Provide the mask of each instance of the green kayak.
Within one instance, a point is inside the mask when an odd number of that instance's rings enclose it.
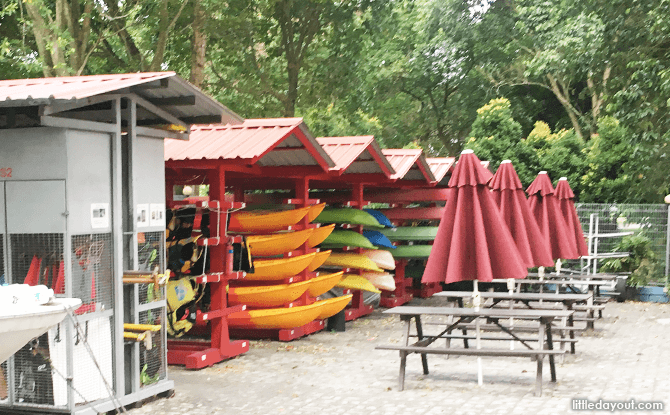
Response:
[[[437,234],[438,227],[424,226],[426,227],[400,227],[393,229],[384,229],[379,231],[392,241],[434,241]]]
[[[430,254],[432,246],[430,245],[401,245],[392,250],[388,249],[392,254],[394,258],[428,258]]]
[[[322,223],[332,223],[343,224],[362,225],[368,227],[381,229],[384,228],[373,216],[363,210],[351,208],[325,208],[313,222]]]
[[[334,230],[320,245],[321,248],[339,248],[347,246],[352,247],[358,247],[370,249],[376,249],[376,247],[364,236],[355,231],[347,230]]]

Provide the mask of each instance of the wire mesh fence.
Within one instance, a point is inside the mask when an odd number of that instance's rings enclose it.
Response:
[[[9,234],[10,266],[11,268],[7,282],[32,285],[44,285],[48,287],[54,287],[59,284],[58,279],[63,267],[64,235],[59,233]],[[54,391],[52,379],[52,367],[53,351],[49,349],[49,336],[45,333],[31,341],[14,354],[13,361],[13,376],[6,377],[13,380],[14,391],[14,403],[33,406],[46,405],[54,405]]]
[[[597,214],[599,219],[599,233],[618,233],[630,231],[644,235],[651,241],[651,248],[660,264],[662,271],[666,269],[667,254],[668,212],[668,205],[660,204],[629,204],[607,203],[602,204],[588,203],[577,203],[576,207],[585,236],[589,234],[590,218],[591,214]],[[612,237],[610,238],[598,238],[598,252],[613,252],[623,237]]]
[[[164,338],[165,328],[163,324],[163,308],[156,308],[140,313],[139,320],[140,324],[160,325],[163,328],[159,331],[151,332],[151,342],[142,342],[140,345],[140,380],[141,386],[148,386],[166,378],[166,364],[167,366]]]
[[[112,309],[113,303],[113,271],[112,238],[111,234],[87,234],[85,235],[73,235],[71,240],[72,244],[72,281],[73,297],[80,298],[84,305],[77,313],[100,311]]]
[[[139,271],[144,271],[151,273],[157,269],[158,273],[164,272],[165,268],[164,264],[165,258],[165,239],[164,232],[146,232],[138,234],[138,264]],[[144,304],[165,299],[164,290],[153,284],[142,284],[138,286],[139,294],[139,303]]]

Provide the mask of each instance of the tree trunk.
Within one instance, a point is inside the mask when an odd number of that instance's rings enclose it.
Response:
[[[48,47],[49,39],[49,32],[45,21],[39,11],[39,6],[34,2],[25,2],[24,5],[28,14],[33,22],[33,32],[37,46],[39,55],[42,59],[43,63],[42,67],[44,76],[49,77],[55,76],[53,69],[53,62],[52,62]]]
[[[162,0],[159,10],[159,23],[158,40],[157,38],[155,53],[149,68],[150,71],[154,72],[162,70],[162,66],[170,32],[189,0],[184,0],[180,8],[171,21],[170,20],[168,6],[169,0]]]
[[[565,87],[561,88],[561,86],[554,76],[548,73],[547,78],[550,83],[552,91],[562,105],[565,109],[570,119],[574,129],[577,136],[583,139],[583,134],[580,126],[578,117],[579,113],[570,103],[569,98],[569,91],[567,91]]]
[[[603,73],[602,82],[602,90],[597,91],[592,75],[590,73],[587,78],[587,85],[591,94],[592,109],[591,110],[591,122],[590,124],[591,134],[597,133],[597,123],[600,116],[600,112],[604,103],[604,93],[611,71],[611,66],[607,65]]]
[[[207,37],[204,30],[204,24],[206,20],[205,11],[203,6],[200,0],[195,0],[194,11],[192,48],[190,82],[197,87],[201,88],[204,81],[205,75],[204,71],[206,62],[206,53]]]
[[[295,108],[297,100],[298,94],[298,86],[299,68],[297,64],[287,59],[288,83],[287,99],[284,103],[284,110],[283,117],[295,117]]]

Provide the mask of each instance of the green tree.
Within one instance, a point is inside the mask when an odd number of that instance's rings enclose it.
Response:
[[[485,93],[480,89],[481,83],[472,72],[475,61],[474,51],[477,33],[473,29],[477,24],[478,15],[473,15],[470,3],[459,0],[433,0],[411,1],[395,2],[393,12],[373,20],[378,28],[379,35],[372,39],[366,61],[367,100],[372,113],[384,122],[386,142],[394,146],[401,147],[409,141],[418,140],[428,152],[438,154],[453,154],[460,150],[479,105],[483,104]]]
[[[329,36],[338,36],[340,26],[344,26],[367,8],[367,2],[323,0],[271,0],[261,1],[233,0],[222,4],[214,14],[213,31],[209,34],[211,70],[215,77],[212,87],[218,91],[217,95],[225,101],[237,101],[247,110],[248,116],[295,116],[301,98],[303,70],[310,67],[318,57],[315,46],[324,43]]]
[[[502,161],[507,159],[511,160],[523,185],[530,185],[540,169],[540,161],[535,149],[523,140],[521,134],[521,125],[513,119],[510,103],[506,98],[496,98],[477,110],[477,117],[472,126],[469,139],[466,144],[466,148],[472,149],[480,159],[490,161],[492,170],[496,170]]]
[[[513,85],[531,85],[551,91],[564,109],[578,137],[583,138],[582,123],[592,132],[596,132],[597,122],[604,109],[612,67],[607,51],[617,43],[617,38],[606,38],[605,26],[600,15],[588,8],[587,2],[568,0],[558,2],[544,1],[520,0],[505,11],[514,17],[501,21],[505,24],[494,28],[497,40],[493,44],[497,47],[491,58],[480,67],[492,84],[498,87]]]
[[[629,131],[620,124],[618,120],[611,117],[603,117],[599,122],[598,129],[599,133],[592,137],[587,157],[588,167],[582,179],[582,191],[580,200],[584,202],[594,202],[598,203],[631,201],[630,187],[636,182],[629,172],[631,163],[635,162],[633,157],[634,149],[630,146]]]
[[[542,170],[546,170],[552,179],[557,180],[561,177],[566,177],[578,201],[582,190],[582,177],[586,171],[587,165],[585,145],[584,141],[575,134],[574,130],[562,130],[552,133],[550,127],[545,122],[537,121],[534,128],[525,140],[526,144],[534,148],[537,153]]]

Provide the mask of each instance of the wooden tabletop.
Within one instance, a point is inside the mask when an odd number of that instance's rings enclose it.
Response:
[[[544,309],[540,310],[528,309],[501,309],[481,308],[477,311],[473,308],[440,307],[426,306],[399,306],[384,311],[383,314],[394,314],[404,316],[431,315],[436,315],[462,317],[491,317],[529,319],[552,318],[561,318],[568,317],[574,313],[573,311],[563,310],[548,310]]]
[[[545,273],[544,278],[546,280],[560,279],[565,280],[573,279],[580,280],[590,279],[593,280],[606,280],[610,281],[619,278],[627,278],[629,275],[605,274],[600,273],[596,274],[590,274],[562,273],[557,275],[553,273]],[[527,277],[534,277],[528,279],[535,279],[538,277],[538,273],[529,273]]]
[[[517,300],[540,301],[554,301],[558,302],[567,301],[586,301],[592,296],[589,294],[578,294],[568,293],[564,294],[546,293],[513,293],[511,294],[507,292],[486,292],[482,291],[480,294],[481,298],[486,299]],[[465,291],[444,291],[433,295],[437,297],[458,297],[465,298],[472,297],[473,292]]]
[[[515,284],[541,284],[548,285],[546,284],[561,285],[565,284],[568,285],[601,285],[611,285],[613,281],[609,280],[589,280],[564,278],[562,279],[545,279],[541,281],[538,279],[515,279]],[[507,283],[507,279],[495,279],[489,282],[496,283]]]

